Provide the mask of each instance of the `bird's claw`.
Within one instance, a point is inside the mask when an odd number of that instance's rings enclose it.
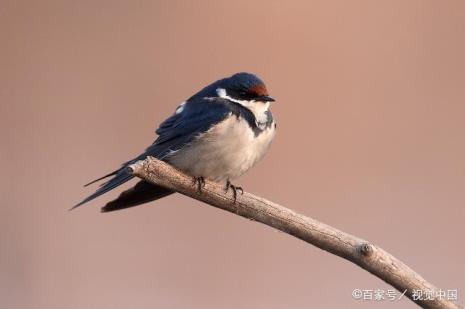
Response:
[[[228,192],[230,188],[232,190],[233,194],[234,203],[236,203],[237,197],[237,191],[241,191],[241,196],[244,192],[242,187],[233,185],[229,180],[227,180],[225,188],[225,191]]]
[[[201,192],[203,187],[205,187],[205,181],[204,177],[200,176],[202,177],[193,177],[193,184],[194,186],[197,185],[197,188],[199,192]]]

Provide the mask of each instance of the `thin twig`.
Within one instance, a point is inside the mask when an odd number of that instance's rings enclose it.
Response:
[[[151,158],[130,165],[129,170],[135,175],[149,182],[160,185],[213,206],[252,220],[260,222],[296,237],[319,248],[341,257],[354,263],[391,285],[423,308],[465,308],[465,307],[441,296],[440,290],[399,260],[376,245],[327,225],[316,220],[297,213],[290,209],[249,193],[238,194],[235,202],[232,192],[225,192],[224,185],[206,180],[205,185],[200,192],[192,184],[192,177],[187,175],[164,162]],[[418,291],[429,292],[433,299],[413,297]]]

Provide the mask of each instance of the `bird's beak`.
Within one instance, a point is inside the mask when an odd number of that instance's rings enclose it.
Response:
[[[266,95],[262,96],[259,99],[259,101],[266,102],[275,102],[275,99],[270,96]]]

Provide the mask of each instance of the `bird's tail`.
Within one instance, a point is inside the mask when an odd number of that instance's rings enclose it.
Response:
[[[109,177],[112,176],[116,175],[119,171],[120,170],[115,170],[117,171],[114,171],[106,175],[92,181],[84,185],[84,187],[86,187],[99,181]]]
[[[175,192],[174,191],[147,182],[143,180],[141,180],[133,187],[121,193],[118,198],[106,204],[101,210],[103,212],[109,212],[123,209],[136,206],[145,203],[162,198],[171,194]]]
[[[121,168],[121,169],[100,178],[86,185],[88,185],[102,179],[115,175],[112,179],[102,184],[98,190],[71,208],[70,210],[74,209],[90,201],[111,190],[123,184],[133,178],[134,176],[127,171],[126,168]]]

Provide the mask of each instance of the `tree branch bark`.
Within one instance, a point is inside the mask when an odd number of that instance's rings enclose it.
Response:
[[[433,291],[434,296],[439,289],[424,279],[418,274],[399,260],[376,245],[359,238],[338,230],[314,219],[304,216],[277,204],[246,192],[237,194],[237,201],[234,202],[232,191],[225,192],[223,185],[206,180],[205,185],[200,192],[193,184],[193,178],[187,175],[164,162],[149,157],[145,160],[137,162],[128,168],[131,173],[149,182],[160,185],[213,206],[252,220],[260,222],[296,237],[308,243],[352,262],[388,283],[423,308],[465,308],[465,307],[442,297],[436,297],[432,300],[420,299],[414,299],[413,295],[414,291]]]

